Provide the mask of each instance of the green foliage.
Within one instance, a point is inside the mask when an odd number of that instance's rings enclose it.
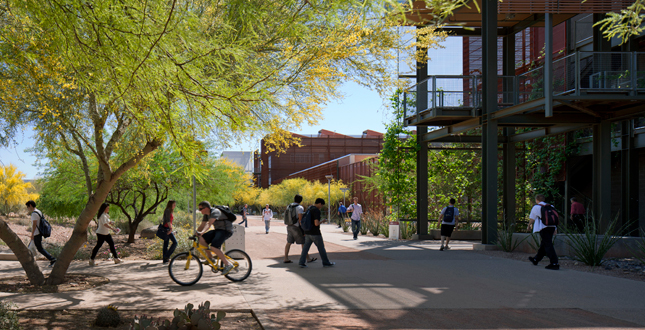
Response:
[[[364,216],[362,220],[362,225],[366,227],[373,236],[378,236],[380,232],[380,221],[382,216],[380,213],[368,212],[363,215]]]
[[[225,312],[220,311],[215,314],[211,314],[210,307],[210,302],[206,301],[198,306],[196,310],[193,309],[194,305],[188,303],[183,310],[175,309],[173,316],[172,321],[166,320],[163,321],[159,320],[155,321],[144,316],[135,318],[133,323],[131,323],[130,329],[135,330],[144,330],[148,329],[157,330],[183,329],[190,330],[218,330],[221,326],[220,321],[226,316]]]
[[[367,235],[368,231],[367,225],[366,227],[363,223],[361,223],[360,230],[359,230],[361,235]]]
[[[192,219],[190,224],[186,224],[182,226],[180,226],[177,224],[172,227],[175,231],[175,237],[177,241],[177,247],[173,255],[183,252],[189,251],[192,246],[192,241],[189,240],[189,237],[194,233],[194,229],[192,227]],[[156,237],[152,239],[154,243],[147,246],[147,253],[150,258],[157,260],[161,260],[163,256],[163,240]]]
[[[389,227],[389,222],[385,217],[381,217],[378,222],[378,225],[380,229],[380,233],[382,233],[386,238],[389,237],[389,232],[390,234]]]
[[[16,305],[8,301],[4,300],[0,300],[0,329],[13,330],[20,330],[21,328],[19,322],[18,316],[15,310]]]
[[[271,185],[268,189],[261,189],[254,204],[259,208],[263,208],[266,203],[270,205],[273,211],[282,217],[287,206],[292,203],[296,194],[300,194],[303,198],[301,205],[306,206],[314,204],[316,198],[323,198],[326,203],[324,209],[320,211],[327,213],[327,205],[331,204],[332,212],[337,212],[337,206],[338,202],[343,200],[343,192],[339,189],[348,187],[341,181],[331,180],[331,201],[328,200],[329,189],[328,184],[316,181],[312,182],[308,181],[303,178],[295,178],[282,181],[278,184]]]
[[[346,221],[343,221],[341,224],[343,232],[348,232],[350,227],[350,222]]]
[[[417,231],[416,222],[400,222],[399,228],[400,230],[401,239],[409,239],[413,237],[411,236],[417,233]]]
[[[607,226],[603,233],[598,225],[599,219],[593,216],[591,216],[584,229],[583,233],[578,234],[577,230],[573,230],[563,227],[559,228],[568,238],[567,243],[575,252],[574,258],[590,266],[599,266],[604,262],[603,257],[621,237],[620,233],[624,232],[629,226],[629,223],[622,226],[618,226],[618,217],[615,217]]]
[[[515,223],[509,225],[503,224],[503,228],[498,231],[498,238],[495,244],[500,247],[503,251],[508,252],[513,252],[522,242],[528,238],[527,236],[520,240],[516,239],[513,239],[513,235],[515,232]]]
[[[598,22],[593,26],[600,26],[600,28],[603,32],[603,34],[608,40],[617,37],[621,39],[621,44],[626,43],[631,36],[640,36],[645,29],[642,23],[645,16],[642,12],[645,11],[645,0],[635,0],[632,4],[618,13],[611,12],[606,14],[606,18]]]

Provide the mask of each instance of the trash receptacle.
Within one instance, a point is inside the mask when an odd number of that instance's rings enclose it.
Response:
[[[400,237],[400,231],[399,222],[397,221],[392,221],[390,222],[389,223],[389,239],[394,239],[398,240]]]
[[[233,225],[233,232],[232,236],[225,241],[225,249],[228,251],[235,249],[245,250],[245,227],[238,225]]]

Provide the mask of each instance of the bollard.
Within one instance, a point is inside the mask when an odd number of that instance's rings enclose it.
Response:
[[[400,231],[399,222],[397,221],[392,221],[390,222],[389,223],[389,239],[393,239],[398,240],[400,237]]]

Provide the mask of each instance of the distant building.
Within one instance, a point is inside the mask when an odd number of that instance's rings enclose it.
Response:
[[[254,173],[254,152],[248,151],[223,151],[220,157],[227,159],[232,162],[244,168],[245,173]]]
[[[380,152],[383,146],[383,134],[372,130],[366,130],[360,135],[346,135],[322,129],[317,135],[303,135],[290,133],[299,138],[301,146],[292,146],[283,153],[267,152],[264,139],[262,140],[261,153],[261,160],[258,183],[260,187],[265,188],[284,179],[295,173],[350,154],[376,154]]]

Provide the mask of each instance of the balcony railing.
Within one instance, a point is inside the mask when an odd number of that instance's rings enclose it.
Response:
[[[552,76],[553,96],[568,95],[581,95],[599,93],[619,93],[633,95],[645,94],[645,53],[637,52],[577,52],[555,60],[552,65]],[[441,109],[450,110],[459,110],[472,109],[472,115],[475,116],[475,110],[481,108],[482,100],[482,75],[436,75],[428,78],[408,88],[402,95],[405,118],[416,115],[417,87],[427,85],[428,95],[426,104],[421,104],[421,111]],[[515,76],[498,76],[497,93],[498,108],[508,107],[544,97],[544,65]]]

